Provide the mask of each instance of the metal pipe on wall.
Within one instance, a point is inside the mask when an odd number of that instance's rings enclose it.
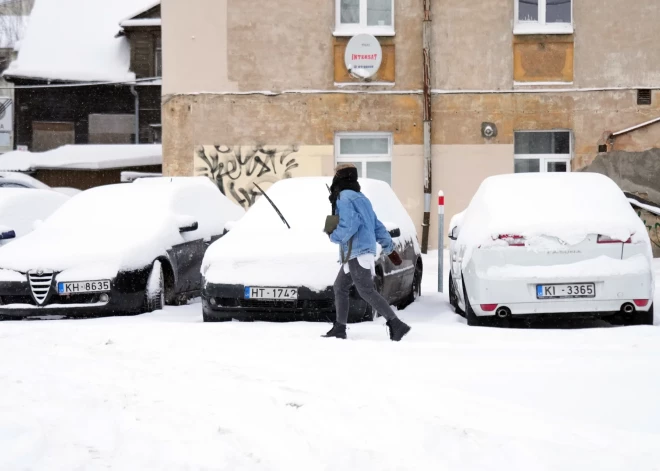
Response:
[[[431,0],[424,0],[423,41],[423,120],[424,175],[424,210],[422,230],[422,253],[427,253],[428,249],[430,222],[432,179],[431,124],[432,91],[431,86]],[[441,246],[438,250],[442,250]]]
[[[134,85],[131,85],[130,90],[133,95],[134,95],[135,99],[135,144],[140,144],[140,121],[139,117],[140,111],[140,103],[139,94],[136,90]]]

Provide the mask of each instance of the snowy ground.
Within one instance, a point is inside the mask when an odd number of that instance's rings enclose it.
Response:
[[[414,329],[400,344],[390,342],[382,322],[350,326],[348,342],[319,338],[328,325],[316,323],[260,323],[203,324],[199,304],[136,317],[0,323],[0,470],[306,470],[660,470],[660,327],[611,328],[607,323],[592,322],[571,328],[502,329],[468,328],[463,319],[450,312],[445,295],[433,295],[436,280],[431,257],[426,259],[425,297],[400,314]]]

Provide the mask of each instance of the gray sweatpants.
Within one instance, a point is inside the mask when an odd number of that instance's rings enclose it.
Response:
[[[344,271],[344,267],[341,265],[339,273],[334,284],[334,288],[336,311],[336,321],[341,324],[346,325],[348,320],[349,306],[349,295],[350,287],[354,284],[360,296],[375,310],[387,320],[396,319],[396,315],[388,303],[375,289],[371,271],[362,267],[355,257],[348,262],[349,272],[347,275]]]

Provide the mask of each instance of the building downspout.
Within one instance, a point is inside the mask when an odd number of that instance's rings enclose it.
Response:
[[[423,41],[423,136],[424,162],[424,210],[422,230],[422,253],[426,254],[428,250],[430,221],[432,183],[432,164],[431,141],[431,73],[431,0],[424,0]],[[442,246],[437,249],[442,250]]]
[[[135,99],[135,144],[140,144],[140,121],[139,117],[140,111],[140,101],[138,92],[136,90],[134,85],[131,85],[130,90],[133,95],[134,95]]]

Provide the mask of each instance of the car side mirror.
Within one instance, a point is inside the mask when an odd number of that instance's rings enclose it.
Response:
[[[388,231],[390,236],[393,238],[400,237],[401,235],[400,229],[398,228],[396,228]]]
[[[449,238],[450,239],[455,241],[456,239],[457,241],[457,227],[453,227],[448,236]]]
[[[16,238],[16,234],[15,231],[11,230],[3,232],[0,232],[0,240],[8,240]]]
[[[189,232],[193,232],[197,230],[199,226],[197,221],[196,221],[184,226],[179,227],[179,232],[182,233]]]

